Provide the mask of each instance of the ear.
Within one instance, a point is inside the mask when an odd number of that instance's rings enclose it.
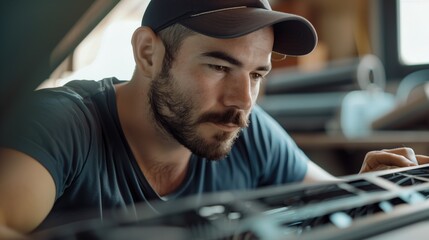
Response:
[[[156,50],[157,35],[148,27],[139,27],[134,33],[132,37],[132,42],[134,58],[138,69],[147,77],[152,77],[154,69],[154,61]]]

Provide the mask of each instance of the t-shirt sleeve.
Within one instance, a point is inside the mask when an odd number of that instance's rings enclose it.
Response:
[[[79,99],[71,94],[63,94],[53,91],[46,91],[42,90],[36,92],[27,102],[24,107],[21,107],[8,116],[5,122],[2,126],[0,137],[0,146],[15,149],[32,157],[43,165],[49,172],[53,178],[56,186],[56,199],[60,196],[78,174],[84,163],[87,155],[90,138],[89,126],[85,117],[83,104],[79,105]]]
[[[255,145],[251,155],[259,164],[255,166],[259,168],[259,172],[258,187],[283,184],[288,183],[299,182],[303,180],[307,171],[307,164],[309,160],[305,154],[296,144],[283,128],[270,116],[264,111],[260,107],[256,106],[251,116],[252,127],[250,133]]]

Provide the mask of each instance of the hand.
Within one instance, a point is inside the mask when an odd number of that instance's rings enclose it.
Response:
[[[388,169],[402,167],[417,166],[417,165],[429,163],[429,156],[420,155],[416,155],[412,149],[407,147],[401,147],[403,148],[388,149],[368,152],[365,157],[363,164],[359,173],[363,173],[368,172]]]

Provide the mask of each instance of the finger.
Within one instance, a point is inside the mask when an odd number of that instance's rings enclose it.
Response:
[[[389,169],[392,167],[407,167],[414,166],[418,165],[416,157],[413,150],[410,148],[402,147],[404,148],[388,149],[368,152],[365,157],[364,162],[361,168],[360,173],[380,170]]]
[[[425,164],[429,163],[429,156],[421,155],[416,155],[417,160],[419,164]]]
[[[369,157],[367,163],[371,169],[376,169],[380,167],[381,166],[391,166],[404,167],[413,166],[417,165],[416,162],[412,161],[408,158],[402,155],[397,154],[386,151],[374,151],[376,152],[372,152],[372,156]]]
[[[416,156],[413,149],[408,147],[400,147],[402,148],[387,149],[381,150],[384,152],[386,152],[403,156],[411,161],[417,165],[418,163]]]

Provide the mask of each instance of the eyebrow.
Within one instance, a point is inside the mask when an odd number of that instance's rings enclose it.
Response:
[[[208,57],[219,59],[227,62],[231,64],[236,66],[241,67],[243,66],[243,63],[237,59],[226,53],[221,51],[212,51],[210,52],[206,52],[202,54],[203,56]],[[270,71],[271,69],[271,65],[266,65],[264,66],[260,66],[255,70],[262,71]]]

